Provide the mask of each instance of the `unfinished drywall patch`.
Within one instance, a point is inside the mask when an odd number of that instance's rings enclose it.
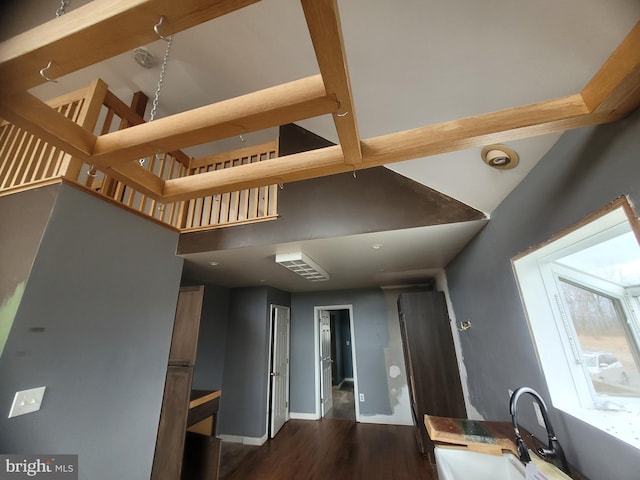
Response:
[[[0,306],[0,357],[4,349],[14,319],[24,292],[26,281],[23,281],[18,284],[15,290]]]
[[[413,425],[409,396],[408,384],[401,336],[397,303],[398,298],[398,294],[396,290],[385,290],[384,293],[387,310],[387,326],[389,333],[389,344],[384,350],[390,403],[393,413],[388,416],[384,416],[388,421],[387,423],[406,425]]]
[[[467,416],[468,419],[477,420],[486,420],[470,401],[469,391],[466,364],[465,366],[463,352],[460,342],[460,331],[457,327],[458,323],[450,297],[448,287],[445,270],[441,270],[436,276],[436,282],[437,288],[445,294],[448,312],[451,320],[452,332],[453,339],[456,356]]]
[[[6,196],[0,198],[0,263],[2,270],[0,277],[0,357],[1,357],[21,301],[25,286],[40,244],[43,233],[52,210],[59,185],[54,185]]]

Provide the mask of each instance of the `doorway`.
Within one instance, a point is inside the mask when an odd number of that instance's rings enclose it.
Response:
[[[290,308],[272,304],[271,309],[271,326],[269,385],[269,433],[273,439],[280,429],[289,419],[289,362],[290,340]]]
[[[316,367],[316,414],[318,418],[332,418],[349,419],[359,421],[360,415],[359,410],[356,360],[355,353],[355,341],[353,321],[353,310],[351,305],[334,305],[332,306],[318,306],[314,308]]]

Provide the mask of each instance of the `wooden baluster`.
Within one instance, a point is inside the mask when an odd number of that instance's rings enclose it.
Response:
[[[19,163],[18,153],[23,143],[29,134],[21,129],[18,129],[16,133],[15,137],[12,142],[11,147],[8,154],[9,162],[2,185],[2,188],[9,188],[10,185]]]
[[[35,161],[34,153],[38,143],[39,139],[31,134],[28,140],[28,144],[26,148],[22,157],[22,174],[18,180],[16,185],[23,185],[28,182],[28,178],[31,176],[33,169]]]
[[[18,129],[13,124],[5,123],[2,127],[2,132],[0,136],[0,187],[2,184],[9,166],[10,160],[9,151]]]

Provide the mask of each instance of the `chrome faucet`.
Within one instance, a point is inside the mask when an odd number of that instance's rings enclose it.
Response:
[[[520,387],[513,392],[510,399],[510,412],[516,437],[516,442],[519,458],[523,463],[527,463],[531,461],[529,453],[520,433],[517,423],[516,415],[517,407],[517,402],[521,395],[527,393],[531,395],[539,406],[542,414],[549,441],[548,448],[539,448],[538,452],[543,458],[551,460],[554,465],[569,475],[570,471],[562,448],[556,437],[548,415],[548,411],[544,401],[536,391],[528,387]]]

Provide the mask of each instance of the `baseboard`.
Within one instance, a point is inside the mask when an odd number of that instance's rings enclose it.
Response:
[[[371,415],[367,416],[365,415],[361,415],[357,422],[364,423],[379,424],[394,425],[413,426],[413,419],[400,419],[394,418],[390,416],[384,415]]]
[[[289,418],[291,419],[308,420],[319,420],[320,417],[317,414],[313,413],[306,413],[290,412],[289,414]]]
[[[219,434],[218,437],[219,438],[225,442],[242,444],[243,442],[243,437],[241,436],[229,435],[223,434]]]
[[[231,435],[221,434],[217,436],[223,441],[231,443],[237,443],[247,445],[256,446],[260,446],[264,444],[267,440],[267,433],[261,437],[247,437]]]
[[[266,433],[261,437],[244,437],[243,443],[246,445],[259,446],[263,445],[268,440],[268,436]]]

